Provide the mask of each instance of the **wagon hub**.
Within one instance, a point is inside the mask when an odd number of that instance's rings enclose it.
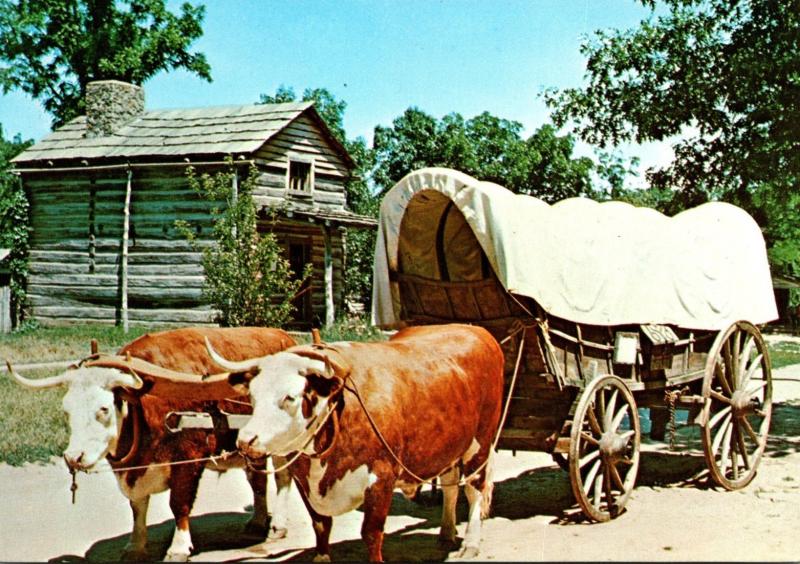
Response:
[[[732,394],[731,401],[732,409],[736,417],[743,417],[755,413],[759,403],[757,397],[750,393],[744,390],[737,390]]]
[[[599,442],[599,449],[603,458],[607,460],[615,460],[621,458],[627,450],[629,444],[629,440],[632,435],[630,433],[620,434],[613,431],[606,431],[601,436]]]

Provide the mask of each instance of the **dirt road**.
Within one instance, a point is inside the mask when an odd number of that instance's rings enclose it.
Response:
[[[481,560],[563,561],[567,560],[686,561],[799,560],[800,549],[800,382],[783,378],[800,379],[800,364],[775,371],[775,412],[768,450],[755,481],[742,491],[726,492],[709,487],[705,481],[686,481],[703,468],[702,456],[671,452],[661,443],[645,444],[637,486],[623,515],[607,524],[589,524],[564,518],[572,503],[568,478],[545,454],[499,452],[493,515],[484,524]],[[48,465],[29,465],[19,468],[0,465],[0,561],[39,561],[114,560],[119,557],[131,528],[130,510],[111,473],[79,476],[76,504],[70,503],[69,476],[60,460]],[[236,470],[220,475],[209,471],[204,475],[193,515],[194,561],[214,561],[311,559],[314,542],[310,521],[296,492],[292,499],[289,538],[274,544],[260,545],[259,540],[242,532],[251,498],[243,472]],[[449,556],[436,542],[440,507],[407,501],[396,494],[388,524],[384,553],[386,560],[437,561]],[[357,511],[333,520],[333,560],[364,560],[367,556],[359,537],[362,514]],[[171,537],[173,524],[165,493],[151,500],[149,516],[150,554],[155,560],[163,556]],[[459,532],[463,533],[466,505],[461,500]]]

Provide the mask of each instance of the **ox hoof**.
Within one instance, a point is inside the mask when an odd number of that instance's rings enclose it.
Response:
[[[326,554],[322,555],[318,554],[313,558],[312,562],[331,562],[331,558],[330,555]]]
[[[476,547],[465,547],[460,550],[452,554],[448,558],[448,560],[454,559],[459,560],[463,560],[476,559],[479,555],[479,549]]]
[[[188,562],[190,554],[184,553],[167,553],[164,559],[165,562]]]
[[[267,526],[265,522],[261,521],[250,520],[246,524],[244,528],[244,532],[249,535],[259,536],[261,537],[265,536],[269,532]]]
[[[269,532],[267,536],[267,541],[274,541],[282,539],[286,537],[288,532],[287,528],[270,527]]]
[[[126,546],[121,555],[120,558],[121,561],[139,562],[149,560],[149,554],[145,548],[137,548]]]
[[[439,544],[447,546],[452,546],[456,544],[457,538],[457,531],[455,527],[449,528],[442,527],[438,536],[438,540]]]

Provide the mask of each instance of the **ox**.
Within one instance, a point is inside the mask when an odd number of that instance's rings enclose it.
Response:
[[[411,496],[421,481],[441,476],[444,501],[439,539],[450,544],[456,540],[456,504],[460,473],[467,477],[466,494],[469,504],[469,516],[460,556],[470,557],[478,555],[482,518],[488,514],[492,495],[491,460],[502,409],[503,379],[503,353],[494,338],[482,328],[463,325],[407,327],[388,341],[376,343],[334,343],[327,345],[295,347],[268,357],[236,362],[221,358],[209,344],[209,355],[229,372],[229,383],[244,392],[249,389],[254,409],[252,417],[239,434],[238,447],[248,458],[303,453],[289,468],[313,520],[318,560],[330,560],[329,537],[333,518],[363,505],[364,517],[361,533],[371,561],[382,561],[383,530],[395,487]]]
[[[61,385],[68,387],[62,402],[72,432],[63,458],[72,471],[89,471],[105,458],[112,466],[123,494],[129,499],[133,514],[133,529],[124,557],[140,560],[147,556],[146,514],[151,494],[170,489],[169,504],[176,521],[175,533],[166,555],[166,560],[179,561],[188,559],[192,548],[189,517],[205,462],[165,466],[160,464],[206,457],[235,449],[236,432],[219,426],[215,430],[189,429],[173,434],[167,430],[165,423],[169,412],[250,413],[250,406],[225,400],[211,401],[194,398],[192,385],[182,388],[182,397],[166,399],[149,392],[140,377],[119,369],[86,362],[59,375],[45,379],[27,379],[11,371],[16,382],[31,388],[43,388]],[[295,344],[292,338],[282,330],[261,328],[184,328],[145,335],[122,347],[118,352],[176,372],[204,375],[220,372],[206,352],[206,339],[225,354],[240,359],[277,352]],[[247,527],[250,532],[264,532],[267,523],[266,474],[251,470],[248,465],[246,470],[254,495],[254,514]],[[292,477],[285,471],[276,475],[278,495],[269,533],[271,539],[286,535],[286,505]],[[242,466],[243,460],[239,456],[209,467],[224,470],[233,466]],[[237,400],[235,392],[227,395]]]

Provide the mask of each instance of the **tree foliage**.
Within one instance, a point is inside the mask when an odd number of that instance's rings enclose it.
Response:
[[[800,56],[800,0],[664,0],[667,14],[657,17],[653,14],[633,30],[599,31],[581,47],[587,59],[586,86],[550,92],[546,97],[558,126],[573,122],[580,138],[598,146],[613,146],[623,141],[647,142],[679,139],[673,142],[676,158],[672,165],[649,174],[653,186],[679,188],[684,206],[722,197],[749,207],[754,189],[767,182],[780,192],[795,188],[800,180]],[[643,4],[655,8],[656,0],[642,0]]]
[[[23,141],[19,135],[10,140],[5,139],[2,126],[0,123],[0,248],[6,248],[11,250],[8,262],[11,275],[11,317],[16,326],[21,319],[25,302],[25,281],[28,271],[27,257],[29,245],[28,211],[29,207],[27,199],[18,178],[8,171],[11,159],[33,143],[29,140]]]
[[[189,47],[202,33],[201,25],[206,8],[183,2],[177,15],[169,11],[164,0],[0,0],[0,86],[4,92],[19,88],[40,102],[54,118],[55,127],[83,113],[84,96],[87,83],[94,80],[116,79],[140,85],[162,70],[184,69],[210,81],[210,68],[204,54],[190,52]]]
[[[625,141],[671,141],[676,157],[671,165],[647,173],[654,191],[643,197],[670,214],[709,200],[725,200],[745,208],[764,229],[773,270],[800,277],[800,232],[797,194],[800,183],[800,55],[800,0],[664,0],[664,15],[656,17],[655,12],[635,29],[599,31],[581,47],[587,58],[586,86],[550,92],[546,97],[558,125],[572,123],[578,135],[589,143],[606,146]],[[656,10],[656,0],[642,0],[643,4]]]
[[[515,192],[533,195],[552,202],[568,197],[594,194],[590,176],[595,164],[587,157],[577,158],[573,157],[574,141],[570,135],[558,136],[553,125],[545,124],[526,139],[522,137],[522,125],[485,112],[471,119],[464,119],[459,113],[451,113],[439,120],[412,106],[394,120],[391,127],[376,126],[374,135],[375,166],[373,178],[377,186],[384,192],[409,172],[425,166],[439,166],[457,169],[482,180],[498,183]]]
[[[230,170],[198,175],[191,166],[187,172],[190,186],[200,195],[212,203],[213,233],[215,244],[202,250],[202,263],[206,277],[203,289],[203,298],[220,312],[218,322],[224,326],[262,326],[281,327],[290,321],[294,307],[292,303],[305,279],[310,275],[309,264],[300,280],[294,278],[290,264],[273,233],[258,230],[258,217],[252,194],[258,173],[253,166],[242,181],[237,183],[237,190],[233,190],[235,170],[230,164]],[[190,241],[197,242],[191,226],[184,222],[178,222],[178,226]]]

